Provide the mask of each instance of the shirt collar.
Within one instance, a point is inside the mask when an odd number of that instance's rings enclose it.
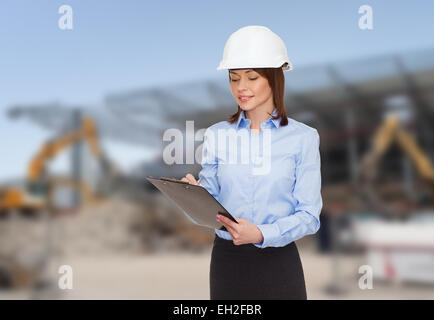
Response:
[[[245,112],[246,111],[242,110],[238,118],[237,124],[236,126],[237,130],[238,130],[240,126],[244,126],[245,123],[250,124],[251,120],[246,118],[245,116]],[[266,121],[271,121],[277,129],[278,128],[280,127],[280,122],[281,118],[280,117],[276,119],[271,119],[271,117],[277,115],[278,113],[276,108],[275,107],[271,115]]]

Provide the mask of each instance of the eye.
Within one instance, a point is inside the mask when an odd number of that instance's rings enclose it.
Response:
[[[231,82],[237,82],[238,80],[231,79]],[[256,80],[259,78],[257,77],[255,78],[248,79],[251,80]]]

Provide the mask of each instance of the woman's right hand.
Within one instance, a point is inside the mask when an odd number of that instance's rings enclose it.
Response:
[[[192,174],[188,173],[185,177],[181,179],[181,181],[188,182],[190,184],[197,185],[198,183]]]

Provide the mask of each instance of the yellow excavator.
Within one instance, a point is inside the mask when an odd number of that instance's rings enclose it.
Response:
[[[45,170],[46,163],[67,147],[83,139],[87,142],[93,155],[99,160],[104,170],[111,170],[112,174],[116,170],[107,159],[103,155],[98,140],[96,125],[92,119],[85,117],[82,122],[81,128],[52,141],[45,143],[29,164],[27,175],[27,190],[25,191],[18,188],[10,188],[8,187],[0,188],[0,212],[7,212],[11,210],[24,211],[38,211],[46,208],[51,204],[53,187],[60,184],[66,185],[78,190],[86,202],[97,199],[84,182],[75,180],[71,178],[51,177],[47,177]]]
[[[396,142],[399,147],[410,160],[421,178],[428,186],[432,194],[432,199],[434,199],[434,167],[430,160],[424,153],[416,141],[400,124],[398,117],[395,115],[389,115],[377,131],[374,137],[371,150],[362,158],[360,171],[361,182],[365,192],[368,197],[374,204],[381,205],[381,201],[373,190],[374,181],[377,173],[379,161],[393,143]]]

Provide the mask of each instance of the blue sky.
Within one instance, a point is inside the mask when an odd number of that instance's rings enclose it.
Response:
[[[434,2],[397,0],[365,1],[341,0],[315,1],[311,0],[297,1],[131,1],[42,0],[38,1],[1,0],[0,7],[0,127],[2,156],[0,160],[0,180],[23,175],[31,156],[50,134],[27,121],[11,121],[5,117],[4,112],[8,106],[18,103],[42,103],[56,100],[68,104],[97,104],[109,93],[151,86],[165,86],[189,80],[198,80],[227,75],[216,68],[221,58],[225,42],[231,33],[246,25],[265,25],[279,35],[286,44],[289,57],[295,68],[314,64],[354,59],[373,55],[434,47],[434,23],[432,17]],[[147,156],[145,148],[110,145],[108,147],[122,167],[127,168]],[[374,30],[360,30],[358,26],[358,8],[365,3],[373,7]],[[69,4],[73,10],[73,30],[63,31],[58,28],[59,6]]]

